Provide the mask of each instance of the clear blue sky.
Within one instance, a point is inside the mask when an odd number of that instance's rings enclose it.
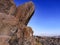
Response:
[[[28,25],[28,26],[32,27],[33,31],[34,31],[34,35],[60,35],[60,0],[32,0],[34,2],[35,6],[35,12]],[[14,0],[17,6],[29,1],[31,0],[15,0]]]

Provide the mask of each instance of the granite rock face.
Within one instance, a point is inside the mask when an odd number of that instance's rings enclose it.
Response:
[[[32,1],[31,3],[31,1],[24,4],[20,6],[16,7],[16,6],[13,1],[14,0],[0,0],[0,45],[35,45],[35,40],[33,36],[33,32],[32,28],[27,26],[28,23],[34,11],[34,5]],[[16,12],[16,13],[15,14],[15,12]]]
[[[34,11],[34,5],[31,1],[29,2],[28,2],[22,5],[17,7],[17,10],[16,17],[19,18],[20,23],[22,23],[26,25],[27,25],[30,19],[31,18]],[[21,15],[22,15],[22,16],[21,17]]]
[[[16,5],[14,4],[13,0],[0,0],[0,13],[5,13],[9,15],[13,15],[15,13],[16,9]]]

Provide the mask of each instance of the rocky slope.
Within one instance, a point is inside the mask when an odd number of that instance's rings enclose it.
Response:
[[[60,37],[55,36],[51,37],[43,36],[35,36],[35,39],[39,41],[38,42],[42,44],[43,45],[60,45]],[[56,39],[56,37],[57,37],[57,38]]]
[[[34,5],[32,1],[31,3],[31,1],[24,4],[20,6],[16,7],[16,6],[13,1],[14,0],[0,0],[0,45],[39,45],[37,44],[36,43],[35,39],[33,35],[33,31],[32,28],[27,26],[28,23],[30,19],[31,18],[34,11]]]

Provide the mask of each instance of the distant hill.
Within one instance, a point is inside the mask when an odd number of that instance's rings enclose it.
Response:
[[[34,35],[35,39],[39,40],[39,42],[43,45],[60,45],[60,36],[51,36],[53,37],[45,36],[35,36]]]

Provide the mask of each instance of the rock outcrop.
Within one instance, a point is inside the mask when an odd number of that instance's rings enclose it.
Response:
[[[0,13],[6,13],[8,15],[13,15],[14,14],[16,10],[16,6],[13,1],[14,0],[0,0]]]
[[[31,18],[34,11],[34,5],[31,1],[29,2],[28,2],[22,5],[17,7],[16,19],[17,18],[19,18],[20,23],[24,23],[22,24],[27,25],[30,19]]]
[[[35,42],[36,42],[33,35],[33,31],[32,28],[27,26],[28,23],[30,19],[31,18],[34,11],[34,5],[32,1],[31,3],[31,1],[24,4],[20,6],[16,7],[16,6],[13,1],[14,0],[0,0],[0,45],[36,45]],[[15,12],[16,12],[16,13],[15,14]]]

